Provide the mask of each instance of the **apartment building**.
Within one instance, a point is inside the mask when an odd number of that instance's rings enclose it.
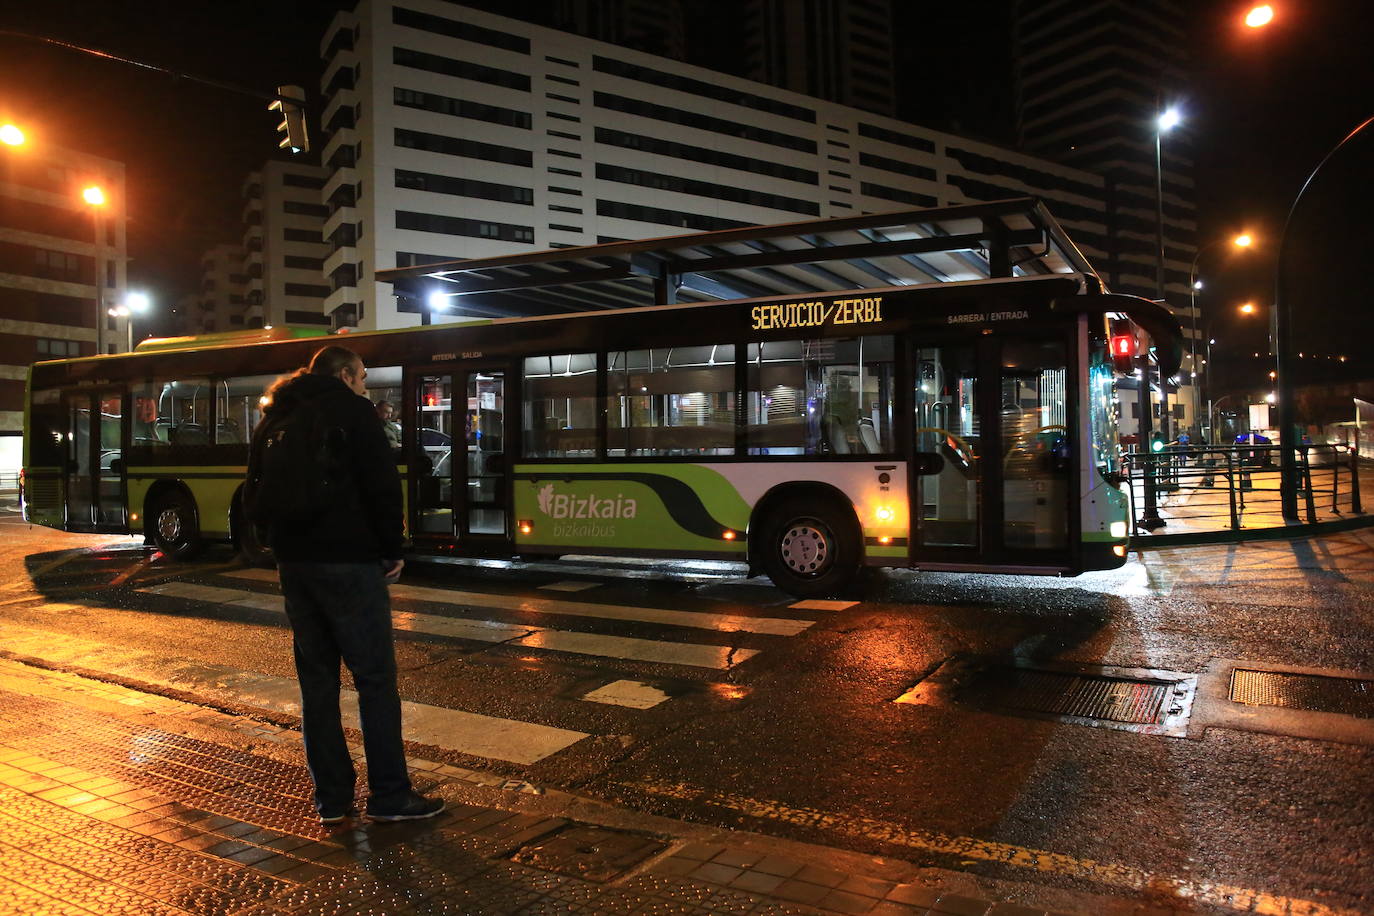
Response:
[[[1088,171],[905,123],[840,104],[437,0],[360,1],[353,11],[338,13],[321,40],[325,181],[328,296],[323,306],[333,325],[385,328],[418,323],[419,304],[394,300],[389,285],[374,282],[376,269],[553,247],[1030,195],[1040,195],[1092,260],[1106,256],[1105,179]]]
[[[126,288],[125,171],[123,163],[32,141],[20,146],[0,146],[0,476],[20,467],[24,390],[28,366],[36,360],[123,351],[129,346],[128,319],[109,315],[107,311],[123,303]],[[83,194],[87,188],[100,188],[104,204],[88,204]]]
[[[322,279],[323,262],[329,251],[321,235],[326,209],[319,199],[328,172],[320,167],[302,163],[270,160],[247,176],[243,185],[245,231],[242,244],[243,300],[239,309],[230,311],[220,330],[283,324],[329,324],[322,306],[330,291]]]
[[[1157,299],[1162,294],[1192,340],[1181,374],[1185,387],[1171,419],[1180,426],[1192,426],[1197,405],[1193,374],[1202,375],[1200,330],[1204,326],[1192,309],[1189,271],[1198,246],[1191,129],[1187,120],[1188,55],[1185,23],[1191,12],[1174,0],[1144,4],[1105,0],[1037,0],[1018,4],[1015,25],[1019,133],[1023,148],[1037,155],[1101,175],[1105,180],[1109,241],[1106,258],[1098,266],[1114,289]],[[1158,134],[1159,166],[1156,161],[1157,115],[1170,105],[1179,105],[1185,120],[1173,130]],[[1162,281],[1159,272],[1158,188],[1162,185],[1164,267]],[[1199,353],[1199,366],[1192,365],[1191,353]]]
[[[741,6],[745,45],[745,75],[760,82],[879,114],[892,115],[895,110],[895,75],[893,53],[893,18],[890,0],[742,0]]]
[[[197,334],[220,332],[244,327],[246,279],[243,248],[236,244],[219,244],[206,251],[201,258],[202,277],[200,288],[181,317],[187,332]]]

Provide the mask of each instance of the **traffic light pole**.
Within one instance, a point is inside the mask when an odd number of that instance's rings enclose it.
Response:
[[[1144,509],[1136,525],[1148,531],[1153,531],[1168,524],[1159,516],[1157,504],[1155,457],[1152,448],[1152,414],[1150,394],[1150,381],[1151,371],[1148,353],[1137,357],[1139,368],[1139,394],[1138,409],[1139,415],[1137,452],[1142,458],[1144,494]]]

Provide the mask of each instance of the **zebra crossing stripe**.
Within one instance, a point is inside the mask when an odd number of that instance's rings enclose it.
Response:
[[[238,669],[196,659],[136,651],[64,634],[57,640],[52,632],[0,622],[0,639],[10,652],[116,674],[234,706],[247,706],[299,716],[299,685],[295,679]],[[552,755],[590,735],[586,733],[517,720],[494,717],[403,700],[403,737],[407,740],[489,759],[528,765]],[[356,693],[345,688],[342,692],[341,711],[345,726],[359,727]]]
[[[392,598],[482,608],[649,623],[723,632],[738,632],[780,636],[795,636],[814,625],[814,621],[788,618],[771,618],[654,608],[634,607],[546,598],[529,598],[513,595],[493,594],[405,585],[391,586]],[[276,574],[269,570],[252,569],[224,573],[229,577],[276,583]]]
[[[424,634],[626,660],[720,669],[730,668],[758,654],[758,650],[727,646],[714,646],[585,633],[496,621],[446,617],[401,611],[393,611],[393,626],[399,630]],[[281,596],[182,582],[169,582],[137,590],[146,594],[285,613],[284,600]]]

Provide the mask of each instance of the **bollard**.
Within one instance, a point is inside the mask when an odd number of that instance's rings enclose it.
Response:
[[[1351,450],[1350,457],[1351,484],[1350,485],[1351,493],[1352,513],[1362,513],[1361,499],[1360,494],[1359,471],[1358,463],[1359,459],[1358,446]]]

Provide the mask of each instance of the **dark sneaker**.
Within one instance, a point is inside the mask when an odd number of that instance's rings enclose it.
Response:
[[[354,806],[350,805],[345,808],[334,809],[330,808],[325,808],[319,811],[318,815],[321,824],[330,825],[339,823],[351,817],[356,817],[358,814],[358,809]]]
[[[366,811],[368,818],[375,821],[401,821],[431,818],[442,812],[447,805],[442,798],[428,798],[411,791],[399,804],[387,805],[375,805],[369,800]]]

